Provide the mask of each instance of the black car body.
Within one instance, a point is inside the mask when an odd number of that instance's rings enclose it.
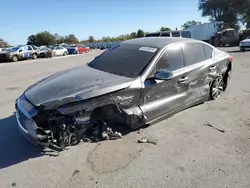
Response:
[[[101,135],[105,131],[107,126],[118,127],[122,125],[126,126],[133,130],[137,129],[147,124],[153,123],[157,121],[194,105],[202,103],[210,99],[217,99],[221,92],[225,90],[232,70],[232,58],[226,53],[221,51],[206,43],[190,39],[150,37],[125,41],[109,49],[88,64],[61,72],[57,73],[42,80],[31,86],[17,99],[16,104],[17,120],[21,131],[26,137],[34,142],[44,146],[54,145],[62,148],[66,145],[71,145],[77,143],[86,136],[97,137]]]

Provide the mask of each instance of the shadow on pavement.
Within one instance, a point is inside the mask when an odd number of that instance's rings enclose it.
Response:
[[[225,52],[230,53],[245,53],[250,52],[250,51],[246,51],[234,50],[229,51],[231,50],[229,50]]]
[[[34,145],[26,140],[21,134],[17,126],[15,115],[11,115],[11,116],[6,118],[0,119],[0,169],[5,168],[10,166],[27,160],[31,158],[34,158],[42,156],[42,150],[43,149],[38,146]]]

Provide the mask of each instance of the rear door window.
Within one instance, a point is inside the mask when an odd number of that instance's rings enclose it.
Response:
[[[172,37],[180,37],[180,32],[172,32]]]
[[[182,48],[180,44],[172,44],[174,45],[170,45],[166,51],[162,56],[158,62],[155,70],[166,69],[170,71],[174,71],[184,67],[184,61]]]
[[[206,58],[207,59],[211,59],[213,55],[213,49],[209,46],[205,44],[203,45],[204,47]]]
[[[197,43],[193,42],[191,43],[186,43],[184,46],[184,54],[185,62],[185,66],[189,66],[203,61],[207,59],[206,57],[204,48],[202,43]]]

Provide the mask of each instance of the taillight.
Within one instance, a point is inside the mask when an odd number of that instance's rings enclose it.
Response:
[[[231,62],[233,61],[233,58],[231,56],[227,59]]]

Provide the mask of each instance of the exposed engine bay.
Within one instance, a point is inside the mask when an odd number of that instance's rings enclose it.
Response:
[[[98,141],[105,140],[117,139],[122,137],[122,133],[114,131],[113,130],[117,129],[121,130],[122,128],[129,129],[128,123],[131,123],[131,118],[115,105],[111,104],[103,107],[96,108],[94,111],[90,112],[84,110],[75,112],[75,113],[65,115],[60,113],[57,109],[43,112],[39,112],[33,119],[37,124],[36,135],[39,142],[42,146],[49,147],[58,151],[64,150],[68,146],[76,145],[82,142],[94,142]],[[142,118],[137,119],[138,122],[144,123],[144,117],[140,117]]]

